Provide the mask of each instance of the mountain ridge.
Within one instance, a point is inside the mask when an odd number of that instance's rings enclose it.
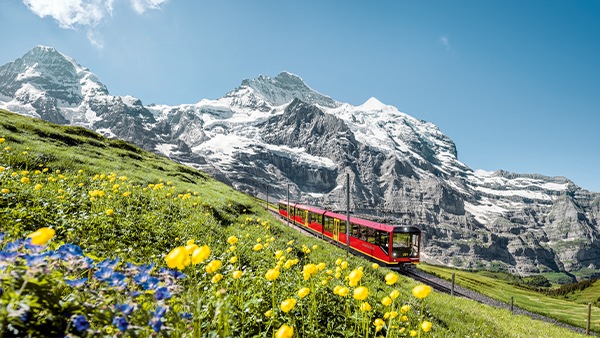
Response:
[[[458,160],[456,145],[432,123],[415,118],[373,98],[358,106],[337,101],[310,88],[299,76],[284,71],[273,78],[262,75],[255,79],[244,79],[240,85],[217,100],[203,99],[194,104],[144,106],[140,100],[130,96],[112,96],[94,74],[60,52],[36,47],[23,57],[0,67],[0,107],[22,114],[55,122],[82,126],[112,137],[120,138],[204,171],[240,190],[256,195],[264,194],[263,187],[269,184],[270,196],[286,196],[289,183],[293,199],[338,209],[345,205],[345,175],[350,174],[352,185],[351,206],[355,211],[398,224],[416,224],[424,229],[424,257],[461,268],[496,267],[523,274],[600,268],[600,246],[598,228],[600,221],[600,194],[582,189],[566,178],[527,174],[473,170]]]

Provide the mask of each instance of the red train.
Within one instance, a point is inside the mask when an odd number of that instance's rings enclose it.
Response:
[[[414,226],[397,226],[384,224],[353,217],[350,217],[350,246],[353,252],[359,253],[385,266],[402,266],[406,264],[419,263],[420,251],[421,233],[420,229]],[[327,237],[342,246],[347,246],[346,224],[347,216],[309,206],[281,201],[278,208],[281,216],[289,219],[296,224],[323,238]]]

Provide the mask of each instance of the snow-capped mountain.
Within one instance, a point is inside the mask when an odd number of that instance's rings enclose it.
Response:
[[[600,247],[598,228],[600,220],[600,194],[581,189],[565,178],[473,170],[458,160],[455,144],[432,123],[419,120],[373,98],[358,106],[337,101],[312,89],[298,76],[285,71],[273,78],[265,76],[243,81],[240,86],[216,100],[204,99],[196,103],[176,106],[156,105],[144,106],[137,98],[112,96],[94,74],[51,47],[36,47],[19,59],[0,67],[0,107],[22,114],[55,122],[83,126],[111,137],[117,137],[203,170],[238,189],[264,197],[266,185],[270,196],[286,196],[288,184],[294,200],[340,209],[345,205],[344,185],[346,174],[351,174],[351,205],[355,212],[389,222],[418,225],[424,229],[424,254],[431,260],[462,267],[484,267],[528,274],[551,271],[575,271],[585,268],[600,270]]]

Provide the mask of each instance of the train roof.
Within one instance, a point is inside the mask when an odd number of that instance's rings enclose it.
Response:
[[[388,232],[401,233],[417,233],[422,231],[419,228],[414,226],[400,225],[392,225],[381,223],[350,216],[350,222],[356,224],[369,227]],[[347,219],[347,215],[325,210],[311,206],[305,205],[298,203],[290,202],[289,205],[297,208],[301,208],[308,211],[334,218],[344,221]],[[287,201],[282,200],[278,202],[283,204],[288,205]]]

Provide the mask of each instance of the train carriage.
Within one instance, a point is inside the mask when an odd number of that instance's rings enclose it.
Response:
[[[421,232],[419,228],[412,226],[396,226],[379,223],[350,216],[350,247],[353,251],[361,254],[381,264],[388,266],[400,266],[407,264],[419,262],[420,252]],[[347,241],[346,226],[347,216],[342,214],[296,203],[288,203],[280,200],[278,207],[280,216],[288,219],[296,225],[300,226],[323,238],[327,237],[340,246],[346,246]]]

